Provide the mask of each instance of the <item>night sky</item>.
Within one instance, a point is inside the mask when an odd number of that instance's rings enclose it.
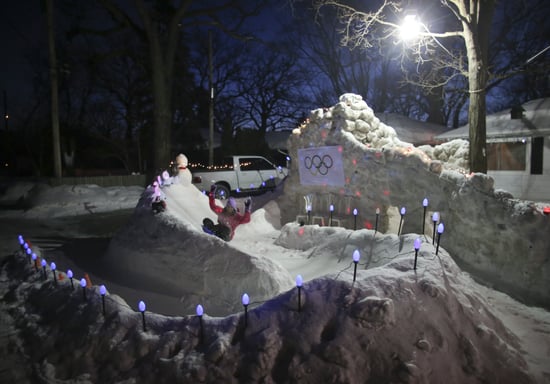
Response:
[[[3,54],[0,63],[0,89],[6,92],[9,104],[21,101],[32,90],[32,69],[30,65],[31,55],[39,50],[47,51],[47,33],[45,19],[45,13],[42,15],[39,1],[10,1],[2,4],[2,10],[0,14],[0,36]],[[2,94],[2,104],[4,98]]]

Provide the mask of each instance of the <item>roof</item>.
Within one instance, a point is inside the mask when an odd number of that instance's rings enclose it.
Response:
[[[377,113],[376,116],[382,122],[395,130],[399,139],[403,141],[417,145],[424,144],[431,144],[437,141],[436,136],[450,129],[446,126],[412,119],[406,116],[392,113]]]
[[[522,119],[511,119],[511,108],[506,109],[486,117],[486,131],[487,139],[522,137],[550,136],[550,98],[543,98],[530,101],[523,104],[524,113]],[[469,124],[459,128],[451,130],[445,133],[438,135],[437,139],[444,141],[455,139],[469,139]]]
[[[288,146],[287,143],[288,139],[292,133],[292,130],[281,130],[277,131],[269,131],[265,133],[265,139],[270,149],[279,150],[286,150]]]

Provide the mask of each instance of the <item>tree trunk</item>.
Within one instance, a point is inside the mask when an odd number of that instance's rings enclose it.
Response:
[[[167,81],[167,74],[163,73],[164,67],[161,62],[161,54],[152,55],[154,63],[152,67],[153,75],[153,81],[152,83],[155,107],[154,108],[154,136],[153,159],[154,172],[161,172],[169,167],[171,150],[171,135],[172,123],[171,100],[171,87]]]
[[[488,55],[489,35],[495,4],[495,0],[486,0],[472,4],[463,3],[460,8],[463,18],[463,31],[468,60],[469,102],[469,111],[468,116],[470,145],[469,150],[469,156],[470,172],[487,173],[486,130],[486,89],[488,77]]]
[[[52,124],[53,164],[54,178],[62,178],[61,152],[60,139],[59,117],[58,94],[58,86],[55,41],[53,19],[53,0],[47,0],[47,21],[49,53],[50,74],[51,94],[51,120]]]

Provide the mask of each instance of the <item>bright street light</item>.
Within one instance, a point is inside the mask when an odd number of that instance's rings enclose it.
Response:
[[[422,23],[416,18],[416,15],[406,15],[402,23],[399,28],[400,30],[400,36],[402,40],[410,40],[415,38],[419,35]]]

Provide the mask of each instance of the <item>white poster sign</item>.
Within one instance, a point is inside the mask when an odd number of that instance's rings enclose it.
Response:
[[[341,150],[340,146],[329,146],[325,147],[305,148],[298,149],[299,170],[300,180],[301,185],[316,185],[339,186],[344,186],[345,180]]]

